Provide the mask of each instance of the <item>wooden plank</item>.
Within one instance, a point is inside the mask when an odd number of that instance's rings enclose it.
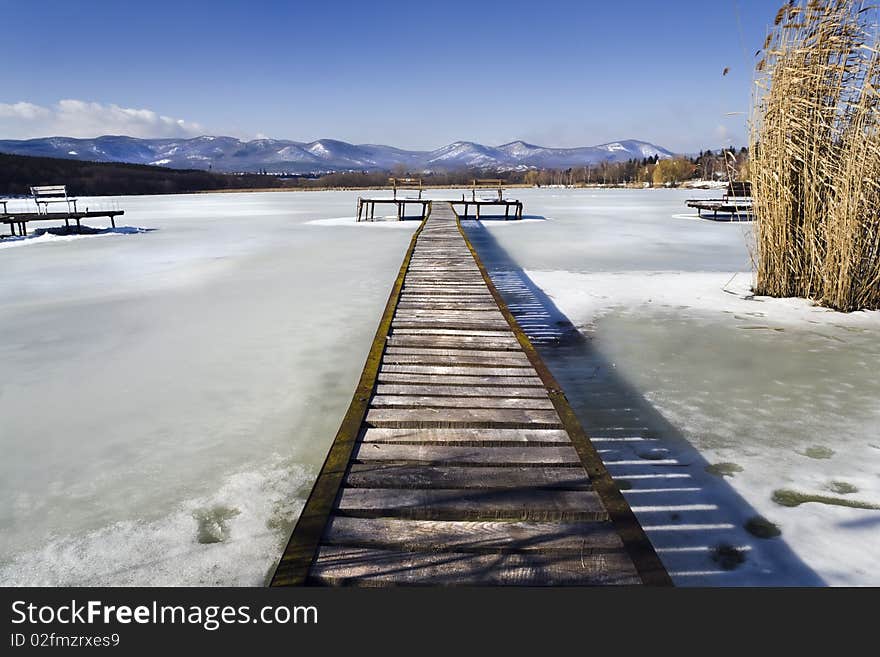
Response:
[[[554,407],[549,397],[541,398],[505,397],[496,396],[490,397],[467,396],[463,397],[430,395],[421,396],[417,395],[376,395],[371,399],[370,404],[372,408],[420,408],[424,407],[437,408],[505,409],[513,408],[554,410]]]
[[[487,464],[503,466],[508,465],[538,465],[577,466],[580,462],[576,452],[570,445],[561,446],[525,445],[513,443],[504,447],[461,446],[436,445],[427,443],[409,444],[360,443],[352,458],[357,461],[398,461],[440,464]]]
[[[528,363],[530,362],[522,351],[514,352],[507,351],[451,348],[444,346],[399,346],[395,344],[389,344],[385,351],[385,355],[433,355],[456,356],[479,357],[494,357],[511,359],[515,358]]]
[[[343,488],[338,504],[339,513],[354,517],[393,517],[423,520],[490,520],[581,521],[605,520],[607,515],[597,495],[593,491],[539,490],[478,490]]]
[[[445,552],[412,552],[329,546],[321,546],[310,576],[312,582],[335,586],[348,585],[367,586],[392,585],[494,585],[542,586],[631,585],[640,583],[631,563],[622,551],[566,555],[531,553],[480,554]]]
[[[572,467],[509,466],[502,467],[484,466],[479,468],[428,464],[367,462],[352,464],[346,479],[346,485],[350,487],[386,488],[489,489],[546,489],[591,490],[590,482],[582,468]]]
[[[365,519],[361,518],[335,517],[329,524],[324,543],[330,545],[388,548],[392,544],[402,551],[454,551],[487,553],[510,552],[573,552],[579,554],[585,550],[614,550],[622,547],[621,540],[608,522],[575,522],[571,523],[517,522],[424,521],[387,518]]]
[[[479,330],[484,329],[501,329],[505,326],[505,322],[499,321],[481,320],[483,321],[470,320],[433,318],[404,318],[402,319],[395,319],[392,324],[392,329],[421,328],[431,328],[435,329],[450,328],[459,328]]]
[[[487,350],[500,351],[521,351],[519,344],[512,338],[505,339],[501,338],[483,338],[475,336],[447,336],[425,335],[416,336],[412,335],[391,335],[388,339],[388,345],[414,347],[426,347]]]
[[[404,408],[396,409],[370,408],[367,413],[366,422],[369,426],[399,427],[418,426],[456,426],[461,425],[478,427],[500,425],[512,428],[527,427],[546,428],[558,428],[562,426],[556,411],[521,409],[456,409],[423,407],[421,408]]]
[[[463,329],[459,328],[445,329],[434,329],[427,327],[420,328],[400,328],[393,331],[392,337],[397,337],[405,335],[424,336],[472,337],[483,337],[497,339],[507,339],[512,340],[518,344],[514,335],[508,327],[498,330]]]
[[[422,301],[414,302],[402,302],[398,304],[398,311],[458,312],[485,312],[498,313],[497,307],[487,303],[475,303],[459,299],[446,302],[426,302]]]
[[[498,356],[493,357],[487,356],[475,356],[435,354],[386,354],[383,362],[390,366],[407,364],[433,366],[498,366],[507,368],[516,367],[529,369],[529,373],[533,372],[527,360],[522,359],[517,352],[500,352]],[[511,354],[504,357],[505,353]]]
[[[382,443],[423,442],[453,443],[458,442],[521,443],[525,442],[569,444],[570,440],[565,430],[551,429],[447,428],[368,428],[362,438],[363,443],[377,442]]]
[[[484,386],[456,386],[389,384],[379,384],[376,389],[376,396],[387,395],[446,396],[459,397],[480,397],[484,398],[491,397],[545,399],[549,399],[545,389],[541,387],[508,388]]]
[[[463,385],[486,386],[499,386],[503,387],[514,386],[525,386],[532,387],[541,385],[541,379],[535,376],[524,376],[518,377],[496,376],[454,375],[416,374],[385,372],[380,372],[377,380],[381,383],[388,383],[434,385]]]
[[[466,311],[444,310],[421,310],[399,309],[395,315],[395,323],[400,324],[406,322],[426,322],[430,323],[451,322],[455,325],[464,324],[479,324],[504,326],[504,317],[496,311]]]
[[[506,377],[534,377],[534,370],[529,368],[515,367],[442,366],[422,365],[387,365],[383,364],[379,372],[384,373],[422,374],[442,376],[447,375],[495,376]]]

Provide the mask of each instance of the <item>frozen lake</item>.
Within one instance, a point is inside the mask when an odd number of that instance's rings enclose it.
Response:
[[[313,192],[118,198],[126,213],[120,224],[157,229],[147,233],[0,242],[0,266],[6,286],[0,301],[0,450],[0,584],[262,584],[277,558],[348,404],[415,221],[353,225],[356,192]],[[552,190],[515,190],[524,201],[527,222],[467,222],[476,246],[555,371],[678,584],[880,584],[874,556],[880,540],[880,511],[827,504],[828,500],[864,506],[880,505],[880,382],[880,312],[842,316],[797,301],[750,299],[749,226],[698,220],[684,209],[683,199],[707,192]],[[828,498],[790,508],[772,501],[779,489]],[[760,539],[743,527],[759,515],[777,525],[782,536]]]

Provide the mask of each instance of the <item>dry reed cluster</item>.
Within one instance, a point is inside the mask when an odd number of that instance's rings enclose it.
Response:
[[[876,10],[853,0],[793,0],[780,9],[759,61],[752,120],[750,169],[756,213],[757,293],[770,296],[811,298],[824,305],[843,311],[880,308],[880,64]]]

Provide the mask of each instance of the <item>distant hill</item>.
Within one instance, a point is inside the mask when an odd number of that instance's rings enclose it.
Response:
[[[462,141],[431,151],[411,151],[380,145],[356,145],[332,139],[323,139],[308,143],[270,139],[244,141],[230,137],[205,136],[188,139],[141,139],[124,136],[105,136],[92,139],[53,137],[24,140],[0,140],[0,153],[102,162],[131,163],[181,169],[195,169],[225,172],[257,172],[311,174],[345,171],[389,171],[400,166],[410,171],[433,172],[478,168],[511,171],[530,169],[560,169],[651,157],[668,158],[674,154],[666,149],[643,141],[627,140],[582,148],[548,148],[517,141],[495,147]]]
[[[158,166],[150,166],[120,163],[103,163],[64,159],[0,154],[0,196],[29,195],[29,186],[66,184],[71,195],[108,195],[177,193],[229,189],[248,189],[278,187],[285,185],[283,181],[274,176],[222,174],[199,170],[176,170]]]

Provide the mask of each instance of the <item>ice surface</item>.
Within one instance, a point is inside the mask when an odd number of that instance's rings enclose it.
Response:
[[[262,584],[280,550],[348,404],[415,222],[394,223],[398,230],[323,227],[308,222],[352,213],[357,194],[316,192],[133,197],[118,200],[127,213],[119,222],[158,230],[142,234],[24,240],[26,246],[0,250],[0,266],[7,284],[0,299],[0,419],[0,582],[60,584]],[[200,521],[193,512],[217,506],[228,509],[222,543],[199,544]]]
[[[625,493],[678,584],[880,584],[875,555],[880,541],[880,511],[811,502],[791,509],[771,500],[778,489],[880,506],[880,312],[839,314],[803,301],[756,298],[751,294],[750,225],[703,221],[681,211],[686,198],[714,192],[665,190],[581,192],[552,190],[521,193],[529,212],[546,212],[551,221],[529,225],[467,222],[477,246],[525,327],[533,334],[614,475],[630,487]],[[764,517],[780,527],[781,537],[760,540],[743,529],[755,515]],[[720,547],[746,558],[738,565],[725,560]]]
[[[115,199],[127,211],[121,223],[155,232],[42,238],[0,243],[0,267],[6,283],[0,301],[0,451],[0,584],[262,584],[278,555],[342,418],[415,222],[354,223],[357,192],[216,194]],[[478,249],[521,322],[538,344],[678,584],[880,584],[876,563],[880,512],[812,502],[791,509],[771,501],[779,489],[880,505],[880,346],[880,313],[835,314],[802,301],[752,298],[748,225],[699,220],[684,208],[685,198],[718,194],[696,190],[552,190],[510,190],[525,203],[527,222],[465,221]],[[759,514],[779,526],[781,537],[761,540],[743,528]],[[459,198],[462,190],[431,191],[426,197]]]

